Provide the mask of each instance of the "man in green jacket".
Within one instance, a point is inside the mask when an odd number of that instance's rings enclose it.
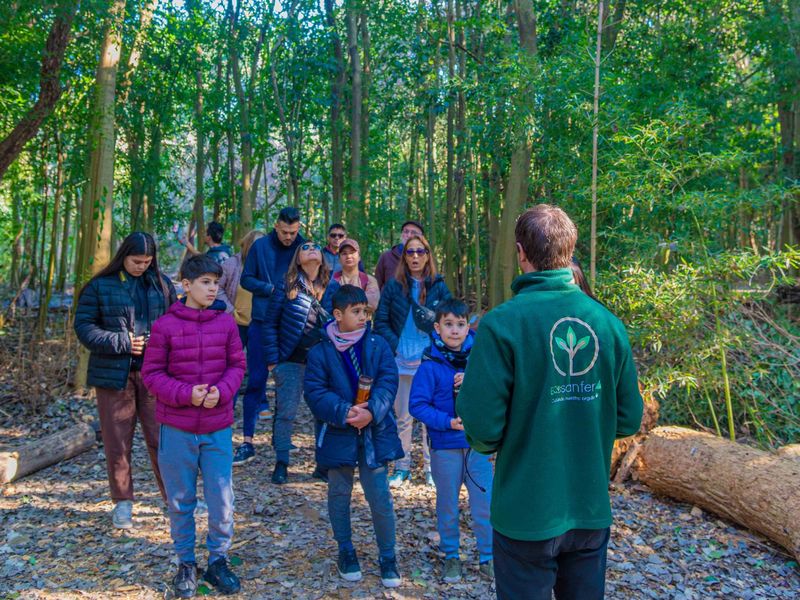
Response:
[[[472,449],[482,453],[497,453],[491,508],[497,599],[550,600],[553,590],[557,599],[593,600],[604,597],[606,553],[612,519],[608,491],[610,460],[614,440],[639,431],[643,407],[629,341],[623,324],[601,304],[583,293],[574,282],[570,265],[577,237],[577,227],[561,209],[542,204],[525,211],[517,221],[515,233],[518,258],[523,274],[512,282],[515,297],[489,312],[480,324],[456,407]]]

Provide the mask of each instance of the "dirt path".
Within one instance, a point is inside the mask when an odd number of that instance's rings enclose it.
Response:
[[[462,584],[446,586],[440,583],[433,492],[417,481],[395,493],[399,558],[404,586],[387,593],[379,582],[368,510],[358,485],[354,493],[354,542],[361,558],[364,580],[356,585],[341,581],[335,574],[335,546],[328,524],[324,485],[308,477],[313,468],[310,418],[305,406],[299,418],[303,424],[294,442],[302,448],[293,454],[289,485],[279,487],[268,483],[273,457],[266,435],[260,435],[257,459],[235,471],[236,527],[232,556],[243,582],[242,598],[493,598],[493,586],[478,576],[474,540],[462,534],[462,558],[467,566]],[[126,533],[111,528],[103,456],[101,447],[0,489],[0,598],[166,598],[173,570],[168,523],[151,476],[141,441],[137,435],[135,480],[139,498],[135,508],[135,529]],[[705,599],[710,598],[798,598],[800,571],[790,557],[761,538],[690,507],[652,496],[642,485],[615,489],[612,495],[616,519],[609,552],[607,598]],[[93,411],[90,403],[73,400],[52,415],[52,423]],[[205,514],[198,518],[198,561],[204,566]],[[24,427],[0,427],[0,442],[28,434]],[[468,517],[464,514],[462,531],[466,531]]]

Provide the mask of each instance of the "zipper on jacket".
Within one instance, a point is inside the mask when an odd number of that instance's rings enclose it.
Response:
[[[317,447],[320,448],[322,447],[327,428],[327,423],[323,423],[319,436],[317,443]]]

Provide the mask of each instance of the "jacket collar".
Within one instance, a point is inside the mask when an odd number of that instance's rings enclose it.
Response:
[[[184,297],[170,306],[168,312],[183,320],[201,322],[206,322],[211,320],[224,313],[226,308],[225,303],[217,299],[206,309],[195,309],[185,306],[186,298]]]
[[[515,278],[511,285],[512,291],[516,294],[540,291],[570,291],[579,289],[574,283],[572,269],[568,267],[567,268],[545,271],[537,271],[521,275]]]
[[[280,241],[274,228],[273,228],[267,236],[269,238],[273,248],[279,251],[289,251],[294,252],[298,246],[305,242],[305,240],[299,232],[293,243],[289,246],[284,246]]]

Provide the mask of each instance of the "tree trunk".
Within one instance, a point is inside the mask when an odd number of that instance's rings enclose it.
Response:
[[[590,234],[590,284],[593,289],[596,283],[597,230],[597,190],[598,168],[598,144],[599,122],[600,73],[603,32],[604,5],[607,0],[599,0],[598,5],[598,20],[597,25],[596,48],[594,59],[594,96],[593,111],[592,156],[591,211]]]
[[[499,230],[498,246],[492,264],[492,269],[497,271],[499,278],[498,284],[500,297],[495,296],[494,300],[510,298],[511,294],[510,285],[517,271],[516,248],[514,244],[514,226],[526,199],[532,151],[528,134],[524,132],[520,135],[512,155],[508,180]],[[518,23],[522,62],[534,61],[537,51],[536,22],[532,0],[514,0],[514,6]],[[529,97],[534,91],[527,87],[519,92]]]
[[[88,138],[89,158],[89,172],[83,197],[82,220],[83,236],[83,249],[80,262],[76,267],[76,289],[80,288],[90,275],[99,272],[111,259],[111,232],[113,225],[113,206],[116,81],[121,49],[121,32],[124,20],[126,2],[122,0],[113,0],[105,29],[96,78]]]
[[[456,211],[455,158],[455,126],[456,106],[455,83],[456,74],[455,69],[456,62],[455,47],[455,21],[454,0],[447,0],[446,11],[448,49],[447,114],[446,129],[446,206],[445,213],[448,219],[452,219]],[[445,233],[443,259],[443,269],[447,285],[450,290],[457,294],[457,280],[458,282],[456,247],[457,224],[452,220],[449,226],[445,228]]]
[[[51,465],[73,457],[86,451],[94,446],[96,439],[96,434],[92,426],[86,423],[77,425],[34,441],[12,452],[0,452],[0,483],[8,483],[19,479]]]
[[[13,289],[18,289],[21,281],[20,272],[24,248],[23,243],[24,224],[22,216],[22,199],[15,197],[12,200],[12,220],[13,224],[12,241],[12,257],[10,277],[11,284]],[[14,186],[12,183],[12,196],[14,196]]]
[[[341,222],[343,206],[344,184],[344,161],[342,141],[342,120],[341,116],[345,82],[345,69],[342,43],[336,25],[334,6],[334,0],[325,0],[325,6],[326,24],[329,29],[334,64],[331,74],[331,104],[329,112],[329,119],[331,150],[332,184],[332,208],[333,212],[331,222]]]
[[[195,83],[196,87],[195,94],[194,111],[196,139],[195,186],[195,196],[193,210],[193,215],[196,225],[197,231],[201,232],[205,231],[204,214],[205,199],[204,194],[204,177],[206,165],[205,140],[205,131],[203,109],[204,100],[203,75],[203,58],[201,45],[197,44],[195,48]],[[197,0],[193,0],[187,4],[191,16],[197,23],[201,18]],[[195,247],[203,252],[205,244],[205,236],[199,235]]]
[[[43,121],[51,114],[63,91],[60,81],[60,72],[66,48],[69,41],[72,22],[77,11],[79,3],[77,0],[59,0],[55,7],[55,17],[47,39],[41,62],[39,95],[36,102],[9,134],[0,143],[0,180],[22,150],[27,142],[36,135]]]
[[[146,176],[141,205],[141,223],[143,230],[153,232],[153,214],[157,199],[161,168],[162,139],[163,135],[162,122],[160,117],[156,115],[151,122],[150,135],[150,143],[146,165]]]
[[[67,277],[69,269],[69,258],[70,252],[69,241],[71,217],[71,194],[65,194],[65,204],[63,212],[63,217],[60,248],[60,255],[57,284],[56,282],[56,288],[62,295],[65,293]]]
[[[354,231],[359,231],[361,226],[361,217],[363,213],[362,196],[361,146],[362,78],[362,71],[361,60],[358,45],[358,21],[359,15],[358,0],[345,0],[348,54],[350,63],[350,80],[351,84],[350,105],[350,177],[348,199],[348,227]]]
[[[56,262],[56,254],[60,205],[64,189],[64,150],[58,132],[54,131],[53,135],[57,153],[56,170],[56,186],[54,192],[52,220],[50,240],[50,249],[46,276],[43,282],[44,298],[40,305],[37,332],[40,339],[44,337],[49,305],[51,299]]]
[[[609,52],[614,48],[624,17],[626,6],[626,0],[616,0],[614,8],[613,15],[610,6],[610,0],[599,0],[602,7],[603,14],[602,23],[602,48],[604,52]]]
[[[369,163],[369,144],[370,110],[369,103],[371,79],[371,46],[368,21],[369,21],[369,3],[363,3],[360,13],[360,26],[363,58],[362,67],[361,104],[361,149],[360,160],[361,191],[363,210],[366,219],[369,215],[371,186]]]
[[[640,479],[656,492],[696,505],[760,533],[789,550],[796,558],[800,560],[800,461],[777,454],[772,454],[705,433],[678,427],[659,427],[650,432],[640,451],[640,462],[637,473]]]

